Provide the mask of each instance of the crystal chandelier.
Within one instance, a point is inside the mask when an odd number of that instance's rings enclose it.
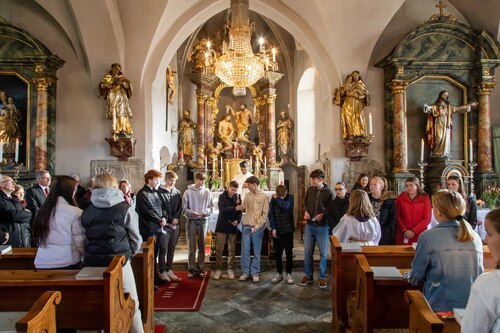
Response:
[[[225,40],[222,44],[222,55],[215,60],[214,69],[215,74],[222,81],[229,86],[233,87],[233,94],[236,96],[242,96],[246,95],[246,88],[254,84],[265,75],[265,71],[269,68],[277,71],[276,58],[276,50],[272,48],[273,59],[273,63],[271,64],[265,51],[262,37],[260,40],[260,49],[258,54],[254,54],[251,45],[251,39],[252,29],[249,20],[249,7],[248,0],[231,0],[231,21],[229,29],[229,44]]]

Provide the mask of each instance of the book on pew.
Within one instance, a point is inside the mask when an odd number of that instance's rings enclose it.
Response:
[[[12,246],[10,245],[0,245],[0,254],[4,254],[10,252],[12,250]]]
[[[400,271],[395,267],[372,266],[371,266],[371,268],[374,274],[374,279],[391,279],[398,280],[403,279],[403,277]]]
[[[361,245],[358,243],[341,243],[342,251],[343,252],[361,252],[362,250]]]
[[[413,242],[412,245],[412,247],[415,251],[417,247],[417,242]]]
[[[75,275],[75,279],[78,280],[89,280],[87,279],[94,280],[98,280],[103,279],[103,274],[107,267],[84,267],[79,273]]]
[[[457,322],[460,326],[465,313],[465,309],[461,308],[454,308],[453,310],[453,314],[455,319]]]

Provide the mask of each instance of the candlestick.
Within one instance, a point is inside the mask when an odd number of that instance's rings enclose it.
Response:
[[[206,156],[204,160],[204,165],[206,171],[208,168],[208,159]]]
[[[14,159],[16,163],[18,162],[19,158],[19,139],[16,139],[15,146],[15,157]]]
[[[472,140],[469,140],[469,161],[472,162],[473,160],[473,145]]]
[[[250,157],[250,172],[254,171],[253,170],[253,159],[251,155]]]
[[[369,113],[368,122],[368,134],[371,135],[373,134],[372,121],[372,115],[373,114]]]
[[[424,159],[424,140],[422,137],[421,142],[421,148],[420,161],[422,161],[423,163]]]

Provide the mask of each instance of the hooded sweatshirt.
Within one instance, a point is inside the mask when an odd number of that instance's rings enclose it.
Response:
[[[114,256],[124,255],[128,259],[140,250],[142,242],[142,238],[139,233],[137,212],[124,201],[123,194],[119,189],[107,188],[101,188],[92,190],[91,202],[93,204],[83,212],[81,219],[85,232],[86,239],[84,245],[84,263],[88,266],[108,266]]]
[[[197,188],[194,184],[190,184],[184,193],[183,196],[182,204],[184,216],[188,219],[192,220],[195,219],[203,219],[212,214],[213,203],[210,191],[203,186]],[[207,214],[203,217],[195,214]]]

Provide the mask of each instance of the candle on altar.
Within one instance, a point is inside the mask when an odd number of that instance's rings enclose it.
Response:
[[[19,139],[16,139],[15,146],[15,157],[14,159],[16,163],[18,162],[19,158]]]
[[[0,140],[0,164],[3,160],[3,144],[4,146],[3,140]]]
[[[422,137],[421,142],[421,150],[420,161],[423,162],[424,160],[424,140]]]
[[[207,41],[207,45],[206,43],[207,46],[207,50],[209,54],[210,52],[211,46],[211,42],[209,41]]]
[[[272,48],[273,63],[276,63],[276,48]]]
[[[220,170],[222,173],[223,169],[223,157],[220,157]]]
[[[183,159],[183,152],[181,149],[178,153],[178,159],[181,160]]]
[[[368,134],[371,135],[373,134],[372,119],[372,115],[373,114],[369,113],[368,122]]]
[[[259,52],[262,53],[263,53],[264,42],[264,38],[262,37],[260,37],[259,40]]]
[[[209,56],[208,52],[205,52],[205,66],[208,67],[209,65]]]
[[[472,140],[469,140],[469,161],[472,162],[473,160],[473,145]]]
[[[267,158],[268,157],[264,156],[264,169],[267,169]]]

